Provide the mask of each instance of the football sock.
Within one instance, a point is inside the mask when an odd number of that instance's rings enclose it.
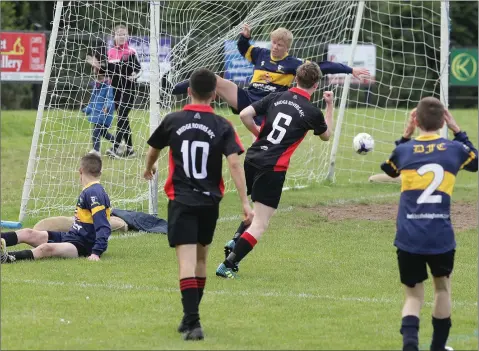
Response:
[[[202,299],[205,285],[206,281],[206,277],[196,277],[198,289],[198,303],[199,305]]]
[[[450,317],[443,319],[439,319],[432,316],[433,333],[431,346],[430,350],[433,351],[444,350],[445,348],[451,326],[452,325]]]
[[[11,231],[13,232],[9,232],[1,233],[1,238],[5,240],[6,246],[13,246],[18,244],[18,237],[16,233],[17,232]]]
[[[402,318],[402,323],[400,331],[403,337],[403,348],[407,346],[413,346],[417,347],[418,345],[419,318],[415,316],[409,315]]]
[[[253,249],[257,242],[257,241],[252,235],[245,231],[238,240],[232,252],[227,258],[224,262],[225,266],[229,268],[232,268],[238,263]]]
[[[184,320],[186,325],[191,326],[195,325],[199,320],[199,310],[198,312],[199,299],[197,279],[193,277],[186,278],[180,279],[180,288],[182,297],[182,301],[184,314]]]
[[[173,95],[185,94],[187,93],[187,89],[189,86],[189,80],[184,80],[184,81],[177,83],[173,89],[172,92]]]
[[[9,255],[14,256],[17,261],[20,260],[34,260],[34,256],[32,250],[23,250],[19,251],[9,252]]]
[[[235,242],[236,243],[240,237],[245,231],[247,227],[246,226],[243,221],[237,229],[235,234],[233,238],[233,239]]]

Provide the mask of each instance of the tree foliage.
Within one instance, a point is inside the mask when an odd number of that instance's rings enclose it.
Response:
[[[437,15],[440,5],[440,1],[370,1],[363,18],[370,18],[362,29],[359,38],[361,42],[377,44],[377,55],[384,58],[377,61],[378,74],[377,79],[379,83],[374,87],[371,102],[386,106],[393,101],[417,100],[425,90],[438,92],[437,78],[440,42],[440,27],[431,23],[437,23]],[[160,1],[161,34],[171,36],[174,45],[187,35],[190,39],[185,47],[188,59],[194,61],[205,46],[213,44],[225,33],[233,39],[236,35],[235,28],[246,19],[261,18],[261,3],[246,1],[179,0],[175,1]],[[149,27],[149,1],[80,1],[64,2],[64,10],[70,21],[68,25],[88,29],[89,33],[84,34],[98,38],[119,23],[137,23],[129,28],[132,35],[148,33]],[[2,30],[18,30],[51,29],[55,2],[51,1],[30,2],[16,1],[0,1]],[[478,1],[450,1],[451,33],[450,31],[451,47],[477,47],[478,37]],[[321,18],[318,14],[330,2],[320,1],[307,1],[298,4],[289,11],[278,16],[277,20],[261,24],[262,32],[254,31],[255,38],[265,40],[271,30],[285,23],[300,23],[293,31],[297,37],[304,37],[312,25]],[[308,48],[301,47],[301,41],[297,41],[292,51],[299,56],[321,60],[325,58],[325,47],[320,45]],[[77,67],[69,67],[68,73],[83,70],[80,60]],[[334,41],[325,34],[321,38],[321,42]],[[78,51],[79,56],[86,55],[87,46]],[[4,104],[13,99],[4,99],[2,88],[2,100]],[[214,69],[223,70],[219,61]],[[466,91],[455,88],[452,94]],[[424,53],[420,55],[407,54],[416,51]],[[65,22],[59,26],[64,30]],[[416,77],[427,77],[426,81]],[[363,98],[353,96],[354,100]],[[91,43],[91,37],[86,40]]]

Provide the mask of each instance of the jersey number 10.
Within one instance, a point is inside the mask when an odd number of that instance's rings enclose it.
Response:
[[[191,178],[190,169],[190,160],[191,158],[192,170],[193,178],[198,179],[205,179],[207,176],[207,161],[210,147],[209,143],[200,141],[195,141],[191,142],[191,148],[188,140],[184,140],[181,147],[181,151],[183,158],[183,168],[185,173],[188,178]],[[198,149],[202,149],[201,156],[201,169],[199,172],[196,167],[196,158]]]

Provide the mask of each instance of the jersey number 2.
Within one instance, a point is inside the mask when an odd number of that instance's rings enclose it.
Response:
[[[285,126],[289,126],[291,122],[292,118],[290,115],[285,114],[281,112],[279,112],[276,116],[274,120],[272,125],[273,127],[272,131],[268,134],[267,139],[267,140],[273,144],[280,144],[286,133],[286,129],[278,124],[283,120],[284,120],[284,124]],[[275,138],[274,136],[275,132],[279,132],[276,136]]]
[[[207,162],[209,151],[209,145],[207,142],[197,141],[193,141],[190,148],[188,139],[182,142],[181,152],[183,157],[183,165],[184,171],[187,177],[191,179],[190,170],[190,157],[191,159],[193,178],[198,179],[205,179],[207,176]],[[202,149],[201,156],[201,169],[199,172],[196,168],[196,157],[198,148]]]
[[[444,170],[442,166],[438,164],[426,164],[418,169],[417,172],[421,177],[430,172],[433,172],[433,178],[431,182],[417,199],[417,204],[421,204],[442,203],[442,195],[431,195],[442,183],[444,179]]]

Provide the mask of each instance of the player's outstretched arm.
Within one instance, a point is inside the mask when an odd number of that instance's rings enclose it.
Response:
[[[146,165],[143,177],[147,180],[151,180],[156,172],[156,166],[155,164],[159,156],[160,152],[160,150],[150,146],[146,156]]]
[[[251,223],[253,216],[253,212],[249,203],[246,191],[246,184],[244,172],[239,156],[236,152],[227,157],[228,165],[230,170],[231,176],[234,182],[236,187],[242,204],[244,215],[244,221],[247,226]]]
[[[87,259],[94,261],[99,261],[102,254],[106,251],[108,244],[108,239],[111,234],[111,227],[106,214],[106,210],[105,205],[98,204],[97,206],[91,208],[92,215],[93,219],[93,223],[95,230],[96,234],[96,238],[95,243],[92,249],[92,254]]]
[[[240,118],[242,122],[251,133],[257,137],[258,136],[260,131],[259,127],[255,124],[253,117],[256,116],[256,112],[254,108],[252,106],[248,106],[240,112]]]
[[[327,123],[328,128],[325,132],[319,135],[320,139],[324,141],[328,141],[330,138],[332,134],[332,130],[334,121],[333,122],[334,98],[334,93],[330,91],[327,91],[323,93],[323,97],[326,103],[325,119],[326,125]]]
[[[251,37],[251,29],[249,25],[245,23],[243,26],[241,33],[240,31],[240,36],[237,43],[238,50],[244,58],[249,49],[251,45],[249,41]]]
[[[338,74],[342,73],[347,74],[352,74],[355,78],[364,77],[369,77],[370,73],[368,69],[359,67],[350,67],[346,65],[339,63],[328,61],[324,61],[319,63],[318,64],[323,75],[326,74]]]

